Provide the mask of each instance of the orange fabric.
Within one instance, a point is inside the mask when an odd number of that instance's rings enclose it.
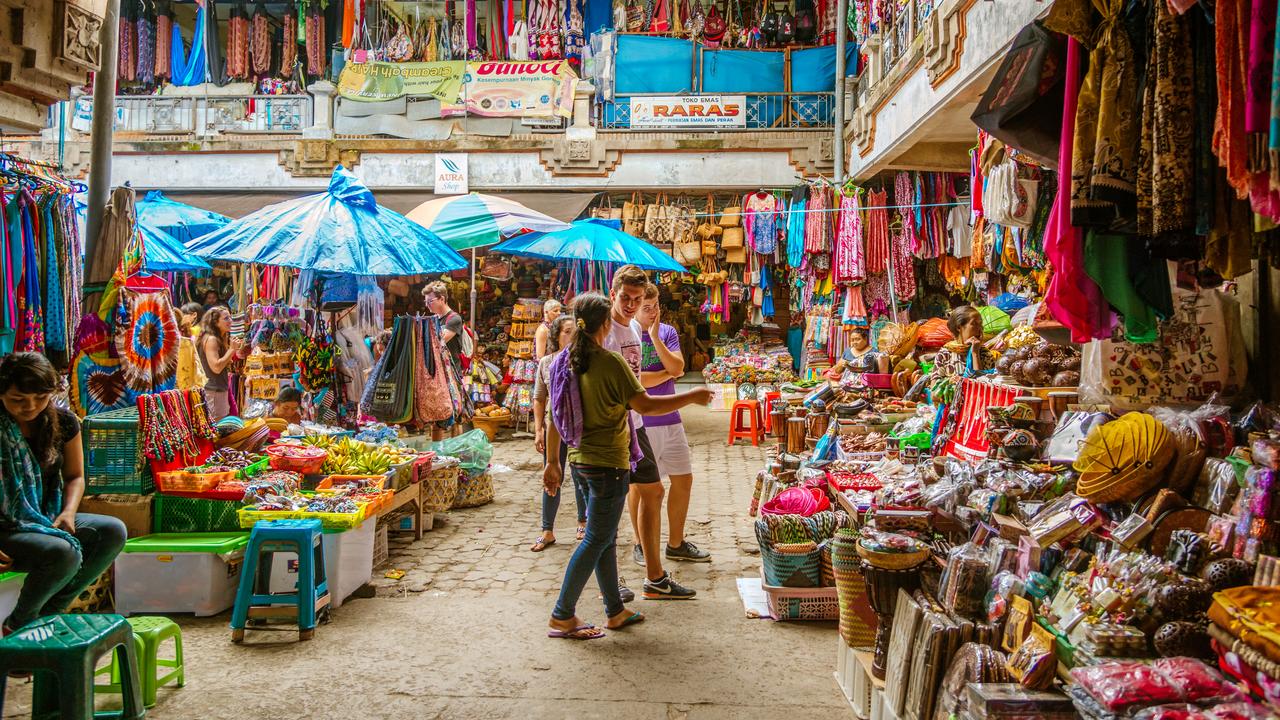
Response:
[[[1272,662],[1280,662],[1280,587],[1245,586],[1226,590],[1214,594],[1214,601],[1209,610],[1209,618],[1213,623],[1254,649],[1262,653]]]

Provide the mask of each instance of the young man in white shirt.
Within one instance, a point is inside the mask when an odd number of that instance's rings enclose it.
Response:
[[[644,428],[642,416],[632,412],[632,420],[643,456],[632,473],[629,503],[635,503],[637,525],[634,529],[643,549],[646,571],[643,593],[647,599],[692,599],[697,593],[679,584],[663,568],[661,546],[661,520],[664,491],[654,453]],[[642,347],[635,319],[645,298],[646,286],[651,284],[646,273],[635,265],[627,265],[618,269],[613,276],[610,295],[612,327],[604,345],[605,349],[620,353],[637,378],[641,379]]]

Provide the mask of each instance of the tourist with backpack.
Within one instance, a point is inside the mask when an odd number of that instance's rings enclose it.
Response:
[[[445,346],[448,355],[460,370],[460,376],[468,372],[476,350],[476,335],[460,315],[449,306],[447,285],[441,281],[435,281],[426,285],[423,290],[424,300],[429,311],[440,319],[441,339]],[[452,436],[459,435],[460,423],[466,418],[455,418],[434,424],[432,429],[433,441],[443,440],[447,429]]]

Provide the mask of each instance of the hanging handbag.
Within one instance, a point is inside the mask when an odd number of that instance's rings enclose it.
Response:
[[[643,233],[643,227],[645,215],[645,208],[641,194],[635,191],[629,201],[623,203],[622,213],[623,231],[635,237],[640,237]]]
[[[631,32],[640,32],[644,29],[645,19],[645,6],[644,2],[635,0],[628,0],[626,7],[627,30]]]
[[[617,220],[621,221],[623,218],[623,208],[615,208],[612,203],[612,197],[606,194],[603,203],[592,210],[591,216],[598,219],[613,220]]]
[[[665,194],[659,194],[653,203],[646,206],[643,227],[644,237],[650,242],[656,245],[670,245],[671,215]]]
[[[723,208],[718,220],[719,226],[724,228],[737,227],[741,225],[742,206],[730,206]]]
[[[723,234],[721,244],[727,250],[741,248],[745,245],[744,239],[745,235],[744,229],[738,225],[733,227],[727,227],[723,228]]]
[[[378,376],[373,379],[373,392],[368,409],[369,414],[386,423],[402,422],[406,409],[411,408],[414,389],[414,362],[413,333],[409,318],[397,317],[394,322],[392,335]]]
[[[510,281],[513,276],[512,262],[509,258],[491,254],[487,254],[483,259],[480,270],[480,275],[486,278],[497,281],[502,282]]]
[[[745,247],[741,246],[734,248],[725,248],[725,262],[732,264],[745,264],[747,261],[747,251]],[[726,238],[728,234],[726,231]]]
[[[1049,32],[1040,21],[1033,21],[1018,34],[971,116],[973,122],[996,138],[1028,154],[1048,167],[1056,169],[1061,131],[1063,88],[1065,77],[1065,44],[1062,36]]]
[[[725,35],[727,28],[727,24],[725,19],[720,13],[718,8],[712,0],[711,6],[706,16],[705,24],[703,29],[704,43],[708,48],[715,48],[719,47]]]

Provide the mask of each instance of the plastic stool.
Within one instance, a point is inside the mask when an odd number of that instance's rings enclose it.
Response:
[[[731,424],[727,444],[732,447],[736,439],[750,439],[753,446],[758,446],[761,435],[761,425],[759,419],[759,403],[754,400],[739,400],[734,403],[731,412]],[[743,416],[744,411],[749,414],[749,421],[744,421]]]
[[[58,716],[64,718],[118,718],[122,720],[134,720],[145,717],[145,710],[134,638],[129,624],[120,615],[77,614],[48,616],[32,622],[0,641],[0,711],[2,711],[6,678],[11,671],[31,671],[34,676],[32,717]],[[94,670],[99,660],[108,653],[113,653],[121,666],[123,711],[94,712]]]
[[[243,642],[246,621],[250,619],[284,618],[296,620],[301,641],[313,638],[318,614],[329,606],[330,599],[327,586],[320,519],[262,521],[254,525],[246,550],[231,621],[233,643]],[[294,592],[277,594],[270,593],[271,566],[275,552],[294,552],[298,558],[298,574]],[[264,553],[267,559],[265,563],[259,561]]]
[[[127,619],[133,632],[136,648],[140,661],[145,706],[149,708],[157,704],[158,688],[176,680],[175,687],[183,687],[185,683],[181,630],[177,624],[165,617],[138,616]],[[97,671],[98,676],[110,672],[111,685],[95,685],[95,691],[119,693],[119,664],[113,659],[112,664]],[[173,659],[162,659],[157,656],[160,646],[168,639],[173,639],[175,654]],[[159,673],[160,668],[174,669],[162,677]]]
[[[765,436],[772,433],[772,422],[771,409],[775,400],[781,400],[781,392],[775,392],[766,393],[763,405],[760,407],[760,411],[763,423]]]

